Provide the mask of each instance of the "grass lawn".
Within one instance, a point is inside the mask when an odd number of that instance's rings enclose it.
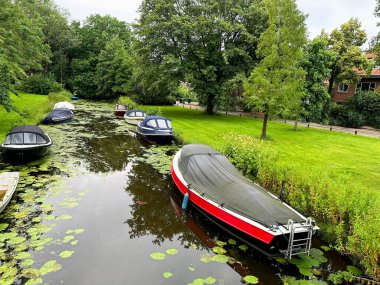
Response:
[[[17,113],[13,111],[8,113],[3,106],[0,106],[0,141],[3,141],[8,131],[12,128],[19,125],[24,124],[34,124],[38,123],[41,118],[50,110],[48,96],[44,95],[27,94],[19,91],[19,97],[12,94],[11,98],[15,107],[22,113],[27,115],[26,119]]]
[[[278,122],[268,122],[268,129],[267,133],[271,144],[280,151],[283,162],[298,168],[321,170],[326,170],[331,173],[331,177],[346,177],[349,181],[356,180],[371,188],[380,189],[379,183],[380,179],[380,139],[366,137],[302,127],[297,131],[293,131],[293,126]],[[164,116],[172,120],[174,129],[186,143],[197,143],[208,144],[219,150],[224,146],[224,135],[228,133],[251,135],[259,139],[261,132],[262,120],[258,119],[240,117],[229,115],[209,115],[204,112],[178,107],[166,106],[160,107]],[[155,107],[144,107],[147,109]]]

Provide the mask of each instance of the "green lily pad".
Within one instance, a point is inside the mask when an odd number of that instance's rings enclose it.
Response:
[[[16,256],[15,254],[15,258],[18,259],[26,259],[30,257],[31,255],[30,253],[26,252],[19,252]]]
[[[9,278],[2,277],[2,279],[0,281],[1,283],[0,284],[3,285],[10,285],[14,284],[15,278],[16,277],[7,277]]]
[[[226,253],[226,250],[221,247],[215,247],[211,249],[214,251],[212,252],[215,252],[217,254],[222,254]]]
[[[276,261],[281,264],[286,264],[287,262],[285,258],[281,257],[279,257],[275,258]]]
[[[66,234],[80,234],[84,232],[86,230],[84,229],[77,229],[73,230],[68,230],[67,229]]]
[[[163,253],[158,252],[150,254],[150,257],[155,260],[164,260],[166,257],[167,256]]]
[[[62,267],[56,260],[52,260],[47,262],[40,268],[40,270],[39,271],[41,275],[45,275],[52,272],[56,272],[60,270]]]
[[[178,253],[178,250],[173,248],[171,249],[166,250],[166,253],[170,255],[174,255]]]
[[[64,251],[60,253],[59,256],[64,259],[67,258],[71,257],[71,255],[75,252],[73,251]]]
[[[213,259],[214,258],[207,254],[202,256],[201,256],[200,260],[205,263],[208,263],[212,261]]]
[[[191,283],[188,285],[204,285],[204,279],[198,278],[196,279]]]
[[[194,270],[195,272],[195,268],[191,266],[188,267],[189,271],[193,272]]]
[[[23,274],[21,275],[27,278],[33,279],[34,278],[38,278],[41,274],[39,270],[35,268],[25,268],[27,269],[23,269],[21,273]]]
[[[26,238],[22,237],[12,237],[14,238],[10,238],[7,242],[8,244],[13,245],[17,245],[22,243],[26,241]]]
[[[235,240],[231,239],[229,239],[228,242],[230,245],[236,245],[237,243]]]
[[[3,223],[1,224],[0,225],[0,231],[2,231],[8,228],[9,224]]]
[[[259,283],[259,279],[257,277],[250,275],[246,276],[243,279],[243,281],[247,284],[255,284]]]
[[[221,247],[225,246],[226,244],[227,246],[227,243],[222,241],[218,241],[220,240],[216,241],[216,244]]]
[[[20,265],[23,267],[28,267],[34,264],[34,260],[30,259],[26,259],[22,261]]]
[[[299,271],[302,275],[310,277],[311,276],[313,276],[313,273],[310,269],[306,268],[299,268]]]
[[[229,259],[228,260],[228,256],[220,254],[216,255],[212,258],[213,261],[221,263],[227,263]]]
[[[208,278],[204,279],[204,284],[215,284],[216,280],[214,277],[206,277]]]
[[[163,275],[163,277],[167,279],[172,277],[174,275],[172,273],[168,272],[164,272]]]
[[[239,248],[240,249],[244,251],[246,251],[248,248],[248,246],[244,244],[242,245],[240,245]]]
[[[71,242],[69,243],[74,246],[78,244],[78,240],[75,240]]]
[[[57,218],[60,220],[67,220],[72,218],[72,216],[67,214],[66,215],[62,215],[59,217]]]
[[[75,237],[70,235],[69,236],[65,236],[63,240],[63,243],[67,243],[75,239]]]
[[[33,279],[29,279],[25,284],[26,285],[35,285],[42,284],[43,282],[41,278],[37,278]]]

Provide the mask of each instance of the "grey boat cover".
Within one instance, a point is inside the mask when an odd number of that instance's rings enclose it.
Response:
[[[44,118],[42,122],[45,123],[49,123],[58,122],[70,119],[71,118],[75,115],[74,114],[72,110],[68,109],[58,108],[60,109],[54,109]]]
[[[36,125],[24,125],[13,128],[7,135],[9,135],[19,133],[32,133],[41,135],[46,141],[49,141],[49,138],[48,138],[40,127]]]
[[[259,187],[242,175],[225,156],[219,153],[207,145],[196,145],[185,145],[182,149],[181,155],[179,159],[179,169],[185,180],[196,191],[225,208],[233,211],[241,215],[257,222],[267,227],[275,225],[287,225],[289,218],[296,222],[303,222],[304,220],[300,215],[290,209],[277,198],[273,197],[265,190]]]

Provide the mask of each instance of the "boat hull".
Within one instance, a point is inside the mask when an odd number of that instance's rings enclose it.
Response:
[[[1,197],[0,202],[0,213],[4,210],[10,201],[16,189],[18,183],[19,177],[19,173],[17,172],[9,172],[5,173],[1,173],[0,176],[0,193]]]
[[[6,145],[1,145],[2,153],[6,160],[13,161],[29,161],[38,159],[44,156],[48,153],[50,148],[52,144],[50,137],[49,138],[49,142],[45,144],[41,145],[24,145],[20,146]]]
[[[116,117],[123,118],[127,110],[114,110],[114,114]]]
[[[139,125],[139,123],[136,128],[136,133],[141,137],[142,137],[147,140],[150,141],[161,144],[169,143],[173,141],[174,139],[174,134],[171,132],[159,132],[154,130],[150,130],[143,128],[142,129]]]
[[[179,170],[178,163],[180,152],[178,152],[174,158],[171,167],[171,174],[174,182],[182,195],[189,194],[189,200],[191,205],[202,213],[210,220],[226,231],[250,246],[260,250],[265,254],[274,256],[279,255],[281,251],[286,250],[288,246],[289,231],[282,227],[282,231],[273,230],[243,216],[241,216],[237,213],[225,208],[188,187],[191,184],[185,180]],[[307,236],[307,232],[300,232],[295,233],[295,238],[302,238]]]

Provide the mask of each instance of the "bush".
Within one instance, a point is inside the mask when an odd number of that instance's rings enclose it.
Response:
[[[359,92],[352,97],[347,100],[343,105],[338,105],[333,107],[330,113],[331,123],[346,127],[352,127],[357,128],[361,127],[365,125],[371,126],[375,128],[380,128],[380,94],[376,92]]]
[[[127,109],[130,110],[136,108],[138,106],[137,103],[134,102],[130,97],[126,96],[123,96],[119,97],[119,98],[117,102],[118,104],[127,106]]]
[[[36,74],[32,75],[27,78],[22,82],[20,87],[22,91],[29,93],[47,95],[51,92],[59,92],[63,90],[63,89],[60,84],[55,81],[51,78],[40,74]]]
[[[380,272],[379,256],[380,250],[380,240],[377,235],[380,218],[380,197],[376,191],[358,183],[345,181],[343,177],[339,179],[330,177],[327,171],[315,171],[311,165],[310,169],[292,167],[287,163],[280,163],[279,154],[271,148],[270,143],[260,141],[249,136],[236,136],[228,135],[224,138],[227,143],[222,150],[238,168],[256,176],[260,184],[280,196],[283,180],[287,183],[282,197],[285,201],[305,215],[314,217],[318,222],[334,226],[329,228],[328,234],[330,241],[332,232],[335,237],[334,247],[344,253],[348,253],[357,258],[366,269],[368,274],[380,278]]]

